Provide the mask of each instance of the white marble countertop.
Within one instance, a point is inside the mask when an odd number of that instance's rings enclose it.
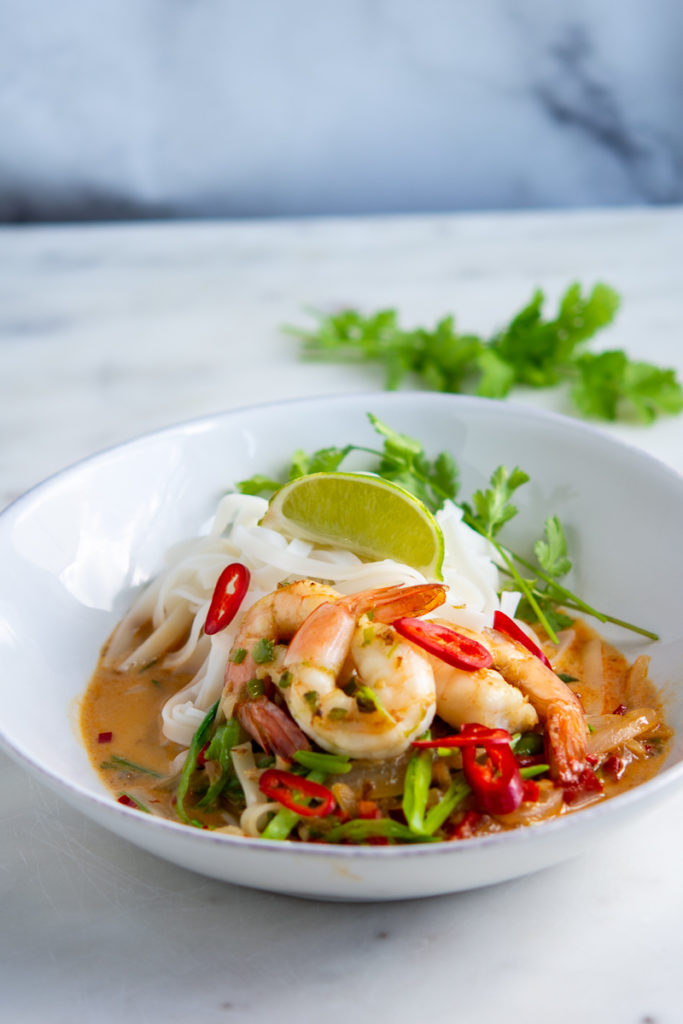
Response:
[[[436,1019],[521,1022],[536,1018],[559,1024],[598,1020],[605,1024],[670,1024],[681,1019],[683,794],[575,862],[486,890],[408,903],[357,905],[311,903],[219,884],[157,860],[80,817],[3,756],[0,776],[2,927],[0,937],[3,1019],[26,1022],[200,1021],[354,1021]],[[463,327],[486,334],[502,322],[541,285],[553,302],[571,279],[608,281],[623,294],[623,309],[616,324],[598,343],[683,371],[683,209],[577,213],[4,229],[0,238],[0,508],[45,476],[90,453],[165,424],[257,401],[322,393],[374,390],[383,383],[379,369],[304,363],[280,324],[305,322],[304,307],[354,304],[368,309],[396,304],[407,322],[428,322],[453,309]],[[683,471],[683,418],[667,418],[650,427],[606,426],[609,431]],[[565,412],[566,400],[561,393],[517,393],[516,399]]]

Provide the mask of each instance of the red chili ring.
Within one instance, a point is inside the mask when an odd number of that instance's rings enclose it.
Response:
[[[337,802],[333,794],[327,787],[299,775],[279,769],[268,769],[261,774],[259,781],[259,789],[268,797],[280,803],[285,807],[304,817],[324,817],[333,812]],[[294,798],[294,793],[299,793],[302,797],[322,801],[316,805],[301,803]]]
[[[494,612],[493,623],[494,629],[506,635],[520,644],[537,657],[552,671],[552,667],[547,657],[539,646],[533,642],[530,638],[513,619],[501,611],[498,610]]]
[[[246,566],[240,563],[231,563],[223,571],[219,577],[215,587],[204,627],[205,634],[212,635],[222,630],[230,623],[237,613],[250,585],[250,573]]]
[[[449,665],[467,671],[475,671],[491,666],[493,659],[491,653],[487,648],[477,641],[460,633],[449,627],[432,621],[415,618],[399,618],[392,623],[394,629],[402,636]]]

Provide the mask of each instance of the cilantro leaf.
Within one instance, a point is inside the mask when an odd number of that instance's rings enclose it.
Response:
[[[385,478],[398,484],[408,490],[421,500],[434,512],[441,507],[446,499],[455,499],[458,488],[458,473],[454,459],[449,453],[441,452],[433,463],[429,461],[421,444],[413,438],[397,432],[369,412],[369,419],[375,430],[385,438],[383,451],[376,471]]]
[[[544,296],[542,291],[537,290],[529,303],[491,343],[492,350],[513,368],[515,382],[537,387],[550,387],[560,382],[573,358],[576,347],[612,321],[619,305],[619,298],[614,290],[603,284],[597,284],[588,296],[583,297],[580,285],[574,282],[567,290],[561,300],[556,319],[544,321],[542,315]]]
[[[297,450],[293,457],[289,472],[288,480],[292,480],[300,476],[321,472],[333,472],[337,470],[353,446],[346,446],[342,448],[331,447],[320,449],[308,456],[301,450]]]
[[[467,383],[475,372],[484,349],[483,341],[475,335],[458,335],[453,316],[446,316],[440,320],[432,331],[421,328],[406,335],[402,346],[404,357],[412,371],[419,375],[432,390],[455,393],[467,390]]]
[[[237,482],[236,486],[240,493],[254,495],[271,494],[281,486],[283,482],[261,474],[257,474],[247,479]]]
[[[545,575],[545,586],[540,586],[537,580],[528,581],[537,605],[535,609],[525,595],[517,609],[517,616],[533,623],[538,620],[537,608],[541,609],[547,621],[556,632],[572,625],[572,619],[556,606],[563,601],[566,592],[557,587],[556,581],[570,571],[572,564],[568,557],[566,537],[561,523],[557,515],[546,519],[544,526],[544,539],[538,540],[534,546],[534,552],[539,564]]]
[[[501,399],[507,395],[515,383],[516,378],[514,367],[492,348],[482,349],[478,359],[478,364],[481,375],[475,393],[481,397]]]
[[[473,496],[474,507],[463,505],[471,525],[476,525],[477,529],[489,538],[494,537],[503,525],[517,514],[517,508],[510,500],[514,491],[529,480],[529,476],[517,466],[511,471],[501,465],[495,470],[490,479],[490,486],[486,491],[478,490]]]
[[[537,605],[542,611],[546,621],[555,633],[572,626],[573,622],[572,618],[560,610],[552,599],[542,592],[532,588]],[[516,617],[524,620],[533,625],[540,620],[536,610],[527,598],[523,596],[520,601],[515,613]]]
[[[610,420],[615,420],[621,415],[633,414],[644,423],[651,423],[659,413],[677,414],[683,410],[683,390],[672,369],[659,368],[646,362],[629,360],[625,353],[619,350],[611,350],[599,354],[585,353],[575,362],[578,378],[572,390],[572,396],[578,408],[586,414],[598,416]]]
[[[550,577],[562,577],[570,571],[572,564],[567,555],[567,542],[561,522],[557,516],[553,516],[546,519],[545,524],[545,534],[546,540],[538,540],[534,547],[534,551],[541,566]]]
[[[356,309],[346,309],[327,315],[318,311],[312,312],[318,322],[318,331],[306,331],[289,326],[285,331],[298,337],[303,341],[303,352],[305,357],[325,358],[331,354],[333,358],[371,360],[377,360],[385,364],[386,386],[389,390],[396,388],[404,375],[411,367],[411,358],[407,351],[410,346],[406,333],[399,327],[397,310],[385,309],[366,316]]]

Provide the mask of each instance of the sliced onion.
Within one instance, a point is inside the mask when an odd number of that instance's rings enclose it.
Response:
[[[589,725],[595,730],[589,734],[587,742],[587,754],[600,761],[610,752],[622,746],[629,740],[654,732],[659,724],[659,713],[653,708],[645,707],[631,710],[622,715],[589,716],[587,720]]]
[[[381,799],[393,796],[398,796],[403,793],[406,769],[413,752],[410,750],[398,757],[387,761],[369,760],[354,760],[352,770],[344,775],[343,782],[353,793],[356,799]]]

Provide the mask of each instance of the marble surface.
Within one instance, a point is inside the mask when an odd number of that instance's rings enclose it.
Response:
[[[189,215],[265,216],[680,202],[683,198],[683,129],[680,116],[683,9],[677,0],[583,0],[492,0],[478,5],[459,0],[347,0],[342,4],[321,4],[312,0],[263,0],[254,6],[229,0],[100,0],[96,5],[77,0],[4,0],[0,14],[0,138],[0,220]]]
[[[398,1022],[455,1014],[459,1020],[520,1024],[535,1015],[560,1024],[597,1020],[610,1024],[670,1024],[681,1019],[683,794],[601,844],[593,854],[533,876],[477,892],[398,904],[342,905],[307,902],[218,884],[159,861],[78,816],[3,755],[0,774],[0,884],[3,927],[0,931],[3,1019],[54,1022],[249,1021],[284,1020],[373,1021],[389,1013]],[[683,209],[228,223],[198,223],[0,230],[0,506],[61,467],[106,446],[173,422],[256,401],[313,394],[375,390],[382,376],[370,368],[304,363],[280,324],[306,322],[305,307],[398,305],[407,322],[428,322],[453,309],[463,327],[488,333],[541,285],[553,301],[570,280],[607,280],[624,296],[619,320],[599,344],[683,370],[680,324],[683,320]],[[622,424],[602,428],[683,471],[683,418],[668,418],[648,428]],[[565,394],[517,392],[516,400],[567,412]]]

